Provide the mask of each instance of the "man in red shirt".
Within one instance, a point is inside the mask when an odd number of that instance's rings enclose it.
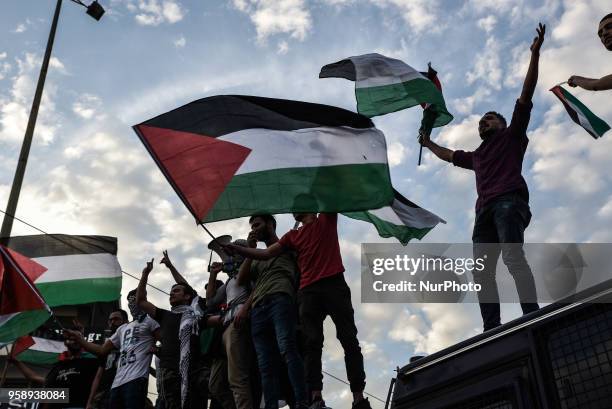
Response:
[[[505,264],[515,280],[523,313],[527,314],[538,309],[534,279],[521,245],[524,241],[524,231],[530,221],[529,194],[527,185],[521,173],[524,155],[529,141],[526,134],[532,106],[532,99],[538,79],[539,51],[544,40],[545,26],[540,24],[531,47],[531,58],[521,94],[516,103],[511,123],[507,127],[505,118],[496,112],[488,112],[480,119],[478,130],[483,143],[473,152],[458,150],[454,151],[438,145],[429,139],[429,135],[422,135],[420,142],[439,158],[452,163],[456,166],[475,171],[477,195],[476,214],[472,239],[474,244],[474,258],[486,258],[485,267],[482,271],[473,269],[474,281],[482,285],[482,291],[478,293],[485,332],[501,325],[499,298],[495,277],[495,270],[500,251]]]
[[[299,314],[303,333],[306,338],[304,355],[306,380],[312,399],[311,409],[326,407],[322,396],[322,373],[321,360],[324,336],[323,323],[328,314],[335,324],[338,338],[344,350],[347,375],[353,395],[353,409],[371,409],[369,402],[363,395],[365,380],[363,357],[357,336],[350,290],[344,278],[344,268],[341,257],[337,231],[337,214],[294,213],[295,220],[303,225],[298,229],[289,231],[278,241],[265,249],[247,248],[228,244],[228,249],[249,258],[261,260],[271,259],[286,251],[293,250],[298,253],[298,264],[300,271],[300,282],[298,294]]]

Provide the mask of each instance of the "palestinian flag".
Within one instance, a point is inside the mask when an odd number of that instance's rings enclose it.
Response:
[[[402,244],[406,245],[411,239],[415,238],[420,240],[432,229],[439,223],[447,223],[443,219],[413,203],[394,190],[394,199],[391,205],[379,209],[361,212],[342,213],[347,217],[372,223],[376,228],[380,236],[385,238],[394,237],[398,239]]]
[[[445,102],[440,89],[436,85],[436,81],[439,85],[434,69],[430,71],[434,74],[435,80],[428,78],[428,73],[421,73],[400,60],[389,58],[376,53],[372,53],[348,58],[322,67],[319,78],[337,77],[355,81],[355,90],[358,112],[366,116],[371,117],[394,112],[421,104],[429,104],[434,114],[432,126],[437,127],[448,124],[453,118],[446,108]]]
[[[120,296],[122,279],[120,266],[117,259],[117,241],[115,237],[97,236],[82,236],[55,234],[53,235],[37,235],[12,237],[8,239],[7,247],[28,257],[45,268],[47,270],[31,278],[35,286],[49,306],[74,305],[117,300]],[[30,332],[32,323],[36,322],[35,328],[47,320],[48,312],[41,310],[33,310],[14,314],[0,323],[0,341],[10,341]]]
[[[559,99],[563,104],[571,119],[586,130],[593,138],[597,139],[610,129],[610,126],[591,111],[575,97],[559,85],[552,88],[551,90]]]
[[[382,207],[391,202],[392,195],[384,135],[364,116],[335,107],[303,102],[248,96],[214,96],[195,101],[135,126],[135,131],[171,185],[198,222],[210,222],[264,213],[319,212],[338,212],[364,210]]]
[[[52,340],[44,338],[28,336],[25,336],[17,339],[13,348],[13,356],[18,357],[20,361],[28,363],[41,364],[52,364],[58,361],[58,358],[60,354],[67,350],[63,342],[56,340]]]
[[[47,320],[50,314],[43,298],[32,282],[45,273],[46,268],[17,252],[0,245],[0,341],[7,342],[25,333],[32,331]],[[23,315],[30,317],[25,320],[18,318]]]

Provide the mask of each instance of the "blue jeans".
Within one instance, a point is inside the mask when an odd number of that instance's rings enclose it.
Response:
[[[523,313],[527,314],[539,308],[536,299],[536,289],[532,273],[521,245],[516,245],[524,243],[524,232],[530,221],[531,215],[528,203],[519,194],[511,193],[499,196],[478,211],[476,216],[473,234],[474,258],[482,258],[486,253],[485,268],[481,271],[473,270],[474,279],[476,283],[481,284],[482,289],[479,295],[481,313],[485,331],[500,325],[500,313],[499,296],[495,277],[496,265],[501,252],[503,261],[515,281]]]
[[[266,409],[277,409],[280,392],[279,376],[280,368],[278,357],[278,351],[286,364],[289,378],[294,394],[296,402],[307,402],[303,363],[298,352],[296,336],[296,330],[297,312],[295,302],[289,294],[283,293],[274,293],[266,297],[254,306],[251,312],[251,330],[261,376]]]
[[[145,407],[147,394],[148,380],[147,378],[138,378],[112,389],[111,388],[110,407],[114,409],[141,409]]]

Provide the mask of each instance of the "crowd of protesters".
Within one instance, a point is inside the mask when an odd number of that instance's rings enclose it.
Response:
[[[365,375],[349,288],[345,280],[338,239],[336,214],[299,213],[293,216],[302,226],[290,231],[279,239],[276,232],[276,220],[271,214],[257,215],[249,219],[251,230],[246,240],[237,240],[222,247],[230,261],[211,263],[204,298],[200,296],[174,266],[165,250],[161,262],[170,272],[175,282],[170,289],[168,310],[148,301],[146,289],[149,275],[153,269],[153,259],[147,262],[137,288],[129,292],[127,299],[132,321],[122,309],[109,315],[109,328],[112,334],[103,344],[87,342],[81,328],[64,329],[67,350],[45,379],[20,362],[14,362],[30,381],[49,387],[70,388],[70,404],[49,407],[116,409],[138,409],[150,407],[161,409],[233,409],[278,408],[287,405],[291,408],[326,408],[322,392],[323,321],[329,315],[336,326],[338,338],[344,350],[347,374],[353,396],[353,409],[370,409],[369,399],[364,398]],[[149,394],[149,372],[155,372],[157,392]],[[150,369],[153,357],[156,361],[155,370]],[[147,397],[156,397],[155,406]],[[266,248],[257,249],[258,241]]]

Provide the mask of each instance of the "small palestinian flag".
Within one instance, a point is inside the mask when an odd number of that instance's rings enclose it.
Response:
[[[391,205],[379,209],[361,212],[342,213],[347,217],[372,223],[376,228],[380,236],[385,238],[394,237],[398,239],[402,244],[406,245],[411,239],[415,238],[420,240],[432,229],[439,223],[447,223],[443,219],[413,203],[394,190],[394,199]]]
[[[319,212],[337,212],[367,210],[388,205],[393,197],[387,160],[385,136],[367,117],[340,108],[303,102],[250,96],[228,95],[203,98],[134,126],[135,131],[165,176],[185,205],[199,222],[217,221],[264,213]]]
[[[448,124],[453,118],[447,110],[440,88],[436,86],[437,77],[435,71],[431,69],[428,73],[421,73],[402,61],[384,56],[376,53],[372,53],[348,58],[322,67],[319,78],[337,77],[355,81],[355,90],[358,112],[366,116],[371,117],[394,112],[421,104],[429,104],[435,115],[431,121],[431,127],[437,127]],[[433,74],[434,78],[428,78],[429,74]]]
[[[16,340],[13,350],[13,356],[18,357],[20,361],[29,363],[40,364],[52,364],[58,361],[58,358],[60,354],[67,350],[63,342],[44,338],[28,336],[24,336]]]
[[[122,282],[121,269],[117,259],[117,238],[102,236],[81,236],[57,234],[49,235],[37,235],[9,237],[6,247],[31,259],[44,268],[29,276],[36,288],[50,307],[65,305],[74,305],[117,300],[120,296]],[[0,316],[0,341],[10,341],[30,332],[47,320],[50,314],[45,310],[23,310]]]
[[[0,245],[0,341],[8,342],[35,329],[49,318],[49,309],[40,293],[32,282],[45,273],[46,268],[16,251]]]
[[[596,139],[600,137],[610,129],[609,125],[590,111],[586,106],[570,93],[559,85],[558,85],[550,89],[559,99],[563,104],[571,119],[586,130],[592,137]]]

